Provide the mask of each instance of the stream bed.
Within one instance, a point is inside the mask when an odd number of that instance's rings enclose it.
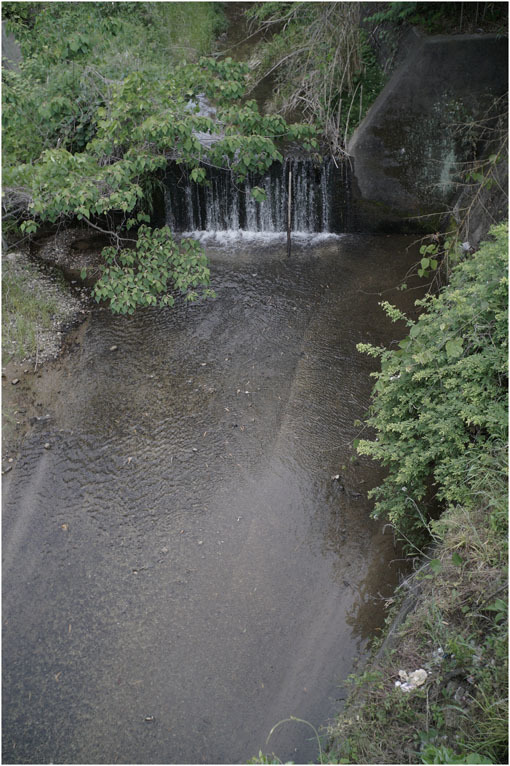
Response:
[[[338,711],[346,691],[340,686],[384,619],[384,601],[399,579],[399,562],[391,533],[369,517],[368,491],[383,475],[368,459],[351,460],[356,421],[368,408],[374,361],[356,352],[356,342],[388,343],[403,335],[403,328],[390,323],[377,303],[384,298],[409,311],[416,296],[395,289],[418,258],[409,238],[345,234],[296,241],[288,260],[284,238],[273,235],[207,241],[216,299],[198,305],[140,311],[130,318],[112,316],[105,307],[96,307],[81,332],[81,340],[60,363],[59,375],[38,378],[41,416],[24,440],[17,463],[3,481],[3,759],[5,763],[243,763],[260,751],[274,753],[284,762],[307,763],[317,758],[317,744],[310,727],[294,722],[280,725],[266,745],[270,730],[280,721],[294,715],[320,728]]]

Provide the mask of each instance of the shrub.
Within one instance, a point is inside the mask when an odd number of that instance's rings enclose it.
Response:
[[[451,283],[436,296],[428,295],[416,304],[425,309],[416,322],[407,319],[395,308],[386,303],[381,304],[392,320],[405,319],[410,333],[392,350],[360,343],[358,350],[381,358],[381,371],[374,374],[377,379],[373,392],[373,399],[367,423],[376,430],[375,440],[361,440],[357,446],[359,454],[371,455],[389,469],[387,477],[371,494],[377,499],[373,515],[388,518],[400,532],[415,542],[426,534],[428,515],[423,503],[431,489],[442,505],[470,504],[472,500],[473,464],[479,465],[481,471],[491,459],[492,447],[507,440],[507,277],[506,272],[508,225],[501,224],[491,229],[492,239],[484,243],[473,256],[456,266],[452,273]]]

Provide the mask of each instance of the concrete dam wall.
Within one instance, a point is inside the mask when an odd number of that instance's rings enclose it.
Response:
[[[496,98],[504,97],[508,87],[508,39],[495,34],[423,37],[413,29],[405,41],[407,55],[373,105],[349,142],[348,149],[354,169],[353,197],[359,228],[363,230],[412,232],[435,227],[429,216],[442,211],[453,202],[457,193],[456,175],[462,163],[472,159],[473,142],[468,140],[462,126],[485,118]]]

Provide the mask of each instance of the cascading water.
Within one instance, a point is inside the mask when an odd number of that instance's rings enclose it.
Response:
[[[349,211],[349,174],[346,164],[336,165],[331,159],[319,164],[304,159],[288,158],[282,163],[274,163],[269,172],[263,177],[252,175],[244,183],[237,183],[229,171],[207,168],[207,184],[199,185],[191,182],[186,171],[177,166],[169,167],[165,182],[165,221],[174,231],[197,234],[201,232],[253,232],[284,233],[287,227],[288,193],[288,175],[290,170],[292,174],[291,201],[292,217],[291,230],[296,234],[338,233],[350,230]],[[250,192],[256,186],[263,188],[268,196],[265,202],[257,203]]]

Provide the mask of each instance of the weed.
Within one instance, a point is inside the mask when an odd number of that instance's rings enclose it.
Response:
[[[384,654],[380,653],[361,676],[351,678],[352,691],[345,710],[330,731],[331,739],[328,754],[329,763],[507,763],[507,733],[508,626],[506,554],[507,534],[503,513],[506,503],[506,451],[501,443],[486,455],[486,462],[474,458],[472,492],[477,505],[452,507],[434,525],[435,536],[440,540],[434,551],[435,560],[441,564],[436,576],[420,579],[417,607],[409,616]],[[425,685],[407,695],[394,686],[400,669],[413,670],[424,668],[428,674]],[[429,570],[429,563],[412,577],[418,578]]]
[[[2,352],[4,364],[12,359],[21,360],[35,357],[43,344],[43,339],[66,311],[59,296],[64,293],[62,284],[50,283],[48,279],[41,280],[38,270],[26,260],[13,262],[5,258],[3,263],[2,274]]]

